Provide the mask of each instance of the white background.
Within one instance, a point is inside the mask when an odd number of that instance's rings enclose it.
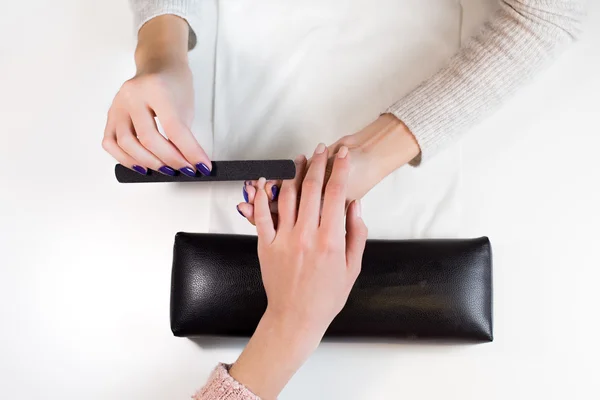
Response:
[[[196,343],[171,336],[168,323],[171,244],[175,231],[207,231],[209,191],[204,188],[174,185],[117,185],[112,174],[113,161],[99,147],[107,110],[119,85],[133,73],[132,53],[135,43],[126,1],[31,1],[3,3],[0,16],[0,398],[12,399],[186,399],[202,384],[217,361],[233,361],[243,345],[242,341]],[[598,303],[600,206],[600,128],[600,6],[594,1],[584,37],[553,66],[498,113],[471,132],[461,143],[463,200],[459,237],[487,235],[492,239],[495,262],[495,340],[492,344],[456,346],[406,343],[327,343],[322,345],[282,394],[281,398],[414,399],[599,399]],[[465,1],[465,32],[472,29],[489,8],[487,2]],[[198,109],[209,107],[208,96],[198,98]]]

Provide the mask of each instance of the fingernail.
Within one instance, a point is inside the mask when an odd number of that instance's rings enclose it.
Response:
[[[179,171],[186,175],[190,177],[195,177],[196,175],[195,171],[192,168],[188,167],[184,167],[184,168],[179,169]]]
[[[257,187],[260,189],[265,189],[266,179],[267,178],[262,177],[258,180],[257,185]]]
[[[201,174],[205,176],[209,176],[211,174],[211,170],[203,163],[199,163],[195,165],[197,166],[196,167]]]
[[[348,153],[348,148],[345,146],[343,146],[339,149],[338,154],[338,158],[342,159],[346,157]]]
[[[274,202],[277,198],[279,192],[279,188],[275,185],[273,185],[271,189],[272,195],[272,199]]]
[[[324,143],[320,143],[315,150],[315,154],[321,154],[325,151],[326,147]]]
[[[361,200],[359,199],[360,200],[355,200],[356,204],[356,214],[358,217],[362,217],[362,213]]]
[[[243,190],[243,197],[246,203],[250,202],[249,201],[248,192],[247,194],[246,188],[244,185]]]
[[[133,164],[132,169],[139,173],[143,175],[147,175],[147,172],[146,168],[143,167],[138,165],[134,165]]]
[[[304,155],[301,155],[297,156],[294,160],[295,164],[300,164],[304,162],[306,158]]]
[[[238,212],[241,216],[245,217],[244,214],[240,211],[239,206],[236,206],[236,208]]]
[[[174,176],[176,175],[176,171],[172,168],[168,166],[163,166],[159,168],[158,171],[166,175],[170,176]]]

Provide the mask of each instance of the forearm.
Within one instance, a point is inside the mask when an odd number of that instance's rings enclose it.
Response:
[[[584,12],[585,0],[506,0],[501,2],[503,6],[484,27],[480,34],[466,44],[447,66],[387,110],[402,120],[415,136],[425,158],[429,157],[459,134],[464,132],[498,107],[551,60],[577,35]]]
[[[325,330],[313,329],[310,324],[303,324],[296,320],[275,317],[267,311],[261,320],[255,332],[245,349],[230,370],[230,375],[264,400],[275,399],[287,383],[317,347]]]
[[[135,53],[135,60],[138,72],[152,72],[155,70],[163,69],[173,64],[188,63],[187,47],[189,31],[187,22],[178,16],[170,15],[162,15],[151,20],[144,24],[140,30],[138,36],[138,42]]]

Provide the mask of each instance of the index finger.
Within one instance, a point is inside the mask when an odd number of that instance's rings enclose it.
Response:
[[[332,173],[326,186],[321,217],[321,229],[324,230],[326,235],[344,235],[344,222],[347,186],[350,168],[348,148],[343,145],[338,152],[333,163]]]
[[[210,175],[212,167],[212,165],[208,156],[191,131],[182,120],[175,108],[166,100],[161,100],[151,106],[161,124],[164,129],[166,134],[169,139],[183,155],[187,161],[194,165],[199,172],[204,175]]]

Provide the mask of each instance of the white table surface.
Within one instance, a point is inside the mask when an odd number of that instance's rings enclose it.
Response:
[[[126,1],[30,0],[3,4],[0,13],[0,344],[0,399],[186,399],[202,384],[217,361],[233,361],[243,346],[243,341],[197,343],[172,336],[168,324],[171,245],[175,231],[206,231],[208,195],[202,188],[176,185],[117,185],[112,174],[112,161],[99,147],[107,110],[118,86],[134,72],[132,54],[135,44]],[[494,343],[479,345],[446,345],[403,343],[324,343],[287,387],[280,398],[381,399],[600,399],[598,327],[600,208],[600,127],[600,8],[594,0],[585,35],[568,53],[502,110],[470,133],[461,144],[463,199],[460,233],[464,237],[488,234],[494,247]],[[465,30],[473,29],[489,7],[489,2],[465,1]],[[199,99],[198,108],[207,107],[210,99]]]

